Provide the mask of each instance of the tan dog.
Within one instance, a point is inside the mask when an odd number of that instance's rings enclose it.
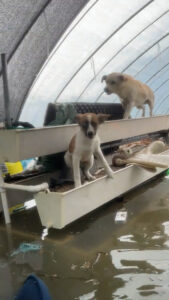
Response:
[[[109,95],[113,93],[114,93],[118,95],[123,106],[124,110],[124,119],[128,119],[130,116],[131,110],[135,105],[138,109],[142,109],[142,117],[146,116],[145,115],[145,104],[149,105],[150,112],[150,116],[152,116],[152,112],[154,104],[154,95],[152,90],[145,84],[135,79],[131,76],[126,74],[118,73],[111,73],[111,74],[103,76],[102,79],[102,83],[104,79],[106,83],[106,88],[103,90]]]
[[[100,147],[100,140],[97,132],[99,125],[108,119],[109,115],[103,114],[85,113],[87,114],[79,114],[75,117],[80,127],[80,129],[75,136],[71,139],[68,150],[65,154],[64,158],[65,162],[68,167],[73,169],[73,173],[74,177],[75,187],[81,186],[80,166],[83,167],[84,173],[88,180],[94,180],[95,178],[90,172],[94,162],[94,155],[100,159],[103,165],[108,176],[109,177],[113,178],[113,172],[109,165],[104,157]]]

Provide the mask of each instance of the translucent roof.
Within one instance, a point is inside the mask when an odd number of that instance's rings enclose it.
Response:
[[[42,125],[47,105],[50,102],[112,102],[119,102],[118,96],[114,95],[109,96],[103,93],[104,84],[100,82],[103,75],[113,72],[125,72],[146,83],[152,88],[155,94],[155,103],[154,114],[166,114],[169,109],[169,31],[169,0],[120,0],[116,1],[110,0],[90,0],[73,21],[57,44],[36,78],[28,94],[20,119],[29,121],[38,126]],[[137,109],[133,109],[133,117],[140,117]]]

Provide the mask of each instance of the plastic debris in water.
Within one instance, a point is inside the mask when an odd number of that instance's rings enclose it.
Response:
[[[96,279],[90,279],[84,282],[86,283],[90,283],[90,282],[94,285],[99,285],[99,281]]]
[[[21,243],[18,248],[19,249],[14,250],[11,254],[10,256],[14,256],[21,253],[25,253],[31,251],[36,251],[40,250],[42,246],[40,244],[26,243]]]
[[[43,241],[48,234],[48,228],[44,228],[42,234],[41,238]]]
[[[28,209],[32,208],[36,206],[36,202],[35,199],[31,199],[31,200],[25,202],[24,205],[25,209]]]
[[[127,211],[121,210],[117,212],[115,218],[115,222],[126,222],[127,218]]]
[[[135,237],[131,234],[127,235],[121,236],[117,239],[121,242],[129,242],[134,243],[137,241],[132,240],[133,237]]]
[[[169,179],[169,169],[167,169],[165,173],[166,177],[165,175],[165,178]]]
[[[88,261],[84,262],[84,264],[79,268],[86,270],[90,268],[91,267],[91,263]]]
[[[72,264],[71,266],[71,270],[75,271],[74,270],[77,268],[77,265]]]

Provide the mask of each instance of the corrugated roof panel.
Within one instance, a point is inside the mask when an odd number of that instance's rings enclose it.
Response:
[[[2,27],[0,31],[0,52],[6,52],[8,59],[8,67],[11,101],[11,116],[14,120],[17,118],[23,104],[28,91],[35,79],[39,71],[60,38],[79,12],[89,0],[57,0],[53,1],[37,0],[24,1],[12,0],[6,0],[4,1],[0,1],[0,18]],[[2,78],[0,75],[0,121],[4,120],[3,94],[2,85]]]

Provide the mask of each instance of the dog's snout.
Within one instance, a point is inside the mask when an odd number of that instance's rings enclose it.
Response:
[[[108,93],[108,88],[106,86],[104,89],[105,94],[106,93]]]
[[[94,132],[92,131],[88,131],[87,134],[89,138],[93,138],[94,134]]]

